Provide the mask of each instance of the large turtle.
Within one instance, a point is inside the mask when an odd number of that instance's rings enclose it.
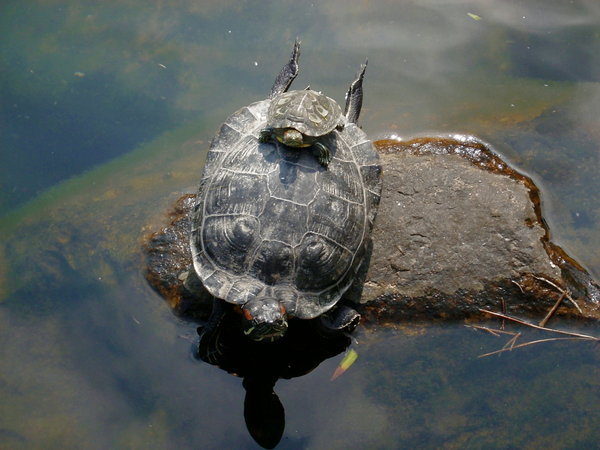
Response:
[[[241,306],[245,334],[254,340],[275,339],[283,335],[287,328],[287,318],[311,319],[330,311],[350,286],[367,258],[371,230],[381,190],[379,158],[370,140],[356,124],[362,104],[362,83],[366,64],[349,88],[344,115],[338,105],[332,102],[326,109],[337,117],[338,125],[318,139],[331,155],[326,169],[310,151],[285,145],[277,139],[271,142],[261,142],[264,129],[269,127],[270,108],[287,89],[298,73],[299,42],[296,42],[290,59],[276,79],[269,98],[242,108],[227,119],[211,143],[192,219],[191,246],[195,271],[205,287],[216,299],[209,325],[219,319],[225,302]],[[334,328],[354,327],[360,316],[351,308],[340,306],[327,322]],[[290,95],[299,96],[311,91],[291,91]]]

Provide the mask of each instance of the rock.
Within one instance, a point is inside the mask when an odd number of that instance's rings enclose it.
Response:
[[[191,227],[191,213],[196,196],[192,194],[187,194],[178,199],[174,208],[170,213],[170,225],[151,235],[145,244],[146,266],[146,279],[153,288],[167,300],[170,306],[177,315],[191,319],[206,319],[210,314],[212,306],[212,300],[209,293],[203,287],[197,277],[188,277],[189,272],[194,270],[192,266],[192,259],[189,241],[189,234]],[[194,286],[187,286],[188,279],[197,281]]]
[[[562,293],[549,283],[568,288],[577,293],[582,313],[565,301],[559,313],[600,319],[600,290],[584,269],[557,246],[549,241],[549,232],[541,213],[539,192],[532,180],[511,168],[485,145],[473,138],[457,137],[453,138],[422,138],[405,142],[380,141],[376,143],[382,158],[384,181],[380,209],[373,232],[373,251],[360,302],[365,305],[363,314],[378,321],[411,318],[461,318],[480,314],[479,308],[516,313],[547,311]]]
[[[387,140],[375,142],[382,158],[383,189],[379,211],[373,232],[373,248],[368,272],[363,274],[364,285],[348,294],[368,322],[386,323],[407,319],[456,319],[482,316],[480,308],[511,313],[540,313],[548,310],[561,295],[561,289],[570,289],[580,311],[565,299],[556,314],[589,319],[600,319],[600,288],[580,265],[549,240],[549,232],[542,216],[538,189],[530,179],[511,168],[484,144],[473,138],[460,136],[451,138],[421,138],[403,142]],[[147,258],[147,279],[154,288],[166,298],[177,313],[188,317],[201,318],[207,315],[210,296],[205,292],[198,298],[190,295],[182,281],[191,269],[191,256],[187,244],[193,195],[186,195],[178,201],[168,226],[148,237],[145,245]]]

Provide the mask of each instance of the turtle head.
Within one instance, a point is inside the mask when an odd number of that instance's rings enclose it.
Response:
[[[277,135],[277,140],[283,144],[290,147],[302,147],[306,146],[303,134],[299,131],[293,128],[284,129],[283,132]]]
[[[288,327],[285,307],[277,300],[273,298],[262,298],[254,298],[242,306],[243,317],[243,333],[254,341],[273,341],[283,336]]]

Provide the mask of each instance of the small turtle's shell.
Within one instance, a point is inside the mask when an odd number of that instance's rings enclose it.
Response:
[[[332,159],[327,169],[321,166],[312,152],[305,149],[292,149],[278,143],[259,143],[259,134],[265,127],[270,100],[264,100],[243,108],[228,118],[211,144],[194,211],[191,240],[194,267],[204,285],[212,295],[228,302],[241,305],[256,297],[276,298],[283,303],[289,316],[309,319],[324,313],[336,303],[351,284],[364,259],[380,193],[380,171],[379,159],[371,142],[354,123],[346,123],[343,129],[334,131],[322,139],[331,151]]]
[[[343,123],[343,118],[340,106],[331,98],[312,90],[304,90],[302,91],[291,91],[280,94],[273,99],[267,112],[267,125],[275,129],[293,128],[308,136],[322,136],[330,132],[339,125]]]

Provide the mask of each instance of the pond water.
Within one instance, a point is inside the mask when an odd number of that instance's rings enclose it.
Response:
[[[0,98],[0,215],[0,448],[255,448],[244,422],[244,390],[241,379],[193,358],[197,324],[176,318],[143,278],[141,238],[166,220],[163,213],[181,193],[195,190],[208,144],[224,117],[243,105],[264,98],[297,37],[302,40],[301,72],[294,87],[310,86],[340,101],[361,63],[369,58],[361,125],[372,138],[457,133],[478,135],[538,183],[542,190],[544,213],[556,241],[598,278],[600,274],[600,196],[597,174],[600,170],[600,7],[596,1],[324,1],[320,2],[146,1],[96,2],[37,1],[4,3],[0,8]],[[351,346],[359,358],[340,378],[329,381],[344,353],[331,357],[305,376],[279,380],[274,388],[285,410],[285,430],[278,448],[596,448],[600,439],[600,356],[597,346],[575,342],[543,343],[485,359],[477,356],[503,347],[505,340],[464,327],[464,323],[402,324],[392,330],[358,328]],[[554,325],[598,335],[600,326],[562,322]]]

